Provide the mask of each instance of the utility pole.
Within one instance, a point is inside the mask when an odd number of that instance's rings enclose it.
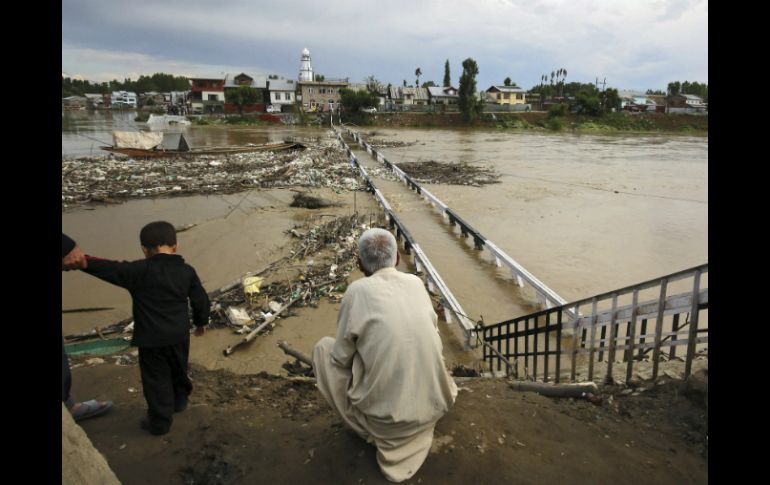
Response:
[[[606,82],[606,76],[603,80],[602,85],[603,86],[601,91],[603,91],[605,90]],[[598,91],[598,85],[600,84],[598,81],[598,76],[596,79],[596,87]]]

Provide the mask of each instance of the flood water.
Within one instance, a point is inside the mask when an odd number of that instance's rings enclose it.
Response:
[[[367,141],[417,142],[412,146],[379,149],[391,162],[418,161],[474,162],[492,166],[502,174],[501,183],[478,187],[424,184],[428,189],[480,232],[568,302],[708,262],[708,138],[671,135],[590,135],[529,133],[525,131],[373,128],[362,131]],[[286,190],[254,191],[246,194],[131,201],[124,204],[62,213],[62,227],[92,254],[117,259],[139,259],[138,229],[150,220],[167,219],[178,225],[201,223],[180,236],[180,253],[195,266],[210,291],[273,259],[285,240],[282,232],[305,216],[286,207],[292,193]],[[435,213],[421,198],[384,180],[377,183],[470,316],[491,323],[532,311],[525,294],[516,288],[507,272],[493,266],[484,252],[477,252]],[[130,300],[126,292],[72,271],[62,274],[64,308],[111,306],[114,311],[63,315],[63,333],[85,330],[130,316]],[[133,122],[134,112],[63,113],[62,124],[62,155],[104,154],[97,146],[111,144],[111,130],[137,131],[143,124]],[[277,142],[287,138],[310,139],[329,136],[326,129],[295,127],[218,127],[196,126],[181,128],[193,146]],[[377,211],[369,195],[358,194],[359,210]],[[352,212],[349,204],[340,213]]]

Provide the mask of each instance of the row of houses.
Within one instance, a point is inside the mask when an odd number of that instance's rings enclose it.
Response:
[[[644,93],[632,91],[619,91],[620,104],[619,108],[626,111],[637,112],[702,113],[707,112],[707,105],[699,96],[687,94],[666,95],[652,95]]]

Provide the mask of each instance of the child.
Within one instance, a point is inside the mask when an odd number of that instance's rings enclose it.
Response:
[[[148,224],[140,231],[140,243],[146,259],[129,262],[118,262],[88,256],[88,265],[84,271],[108,282],[127,289],[131,293],[134,321],[132,345],[138,347],[140,368],[143,390],[148,407],[147,417],[142,420],[142,427],[154,435],[165,435],[170,429],[173,413],[186,409],[188,397],[192,390],[192,384],[187,374],[189,347],[189,328],[188,299],[192,308],[193,322],[196,328],[195,336],[203,336],[209,317],[209,299],[194,269],[176,254],[177,246],[176,231],[169,222],[160,221]]]

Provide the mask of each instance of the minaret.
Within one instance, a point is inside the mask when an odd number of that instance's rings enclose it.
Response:
[[[310,61],[310,53],[308,49],[304,48],[302,52],[301,64],[299,76],[299,81],[314,81],[313,70]]]

